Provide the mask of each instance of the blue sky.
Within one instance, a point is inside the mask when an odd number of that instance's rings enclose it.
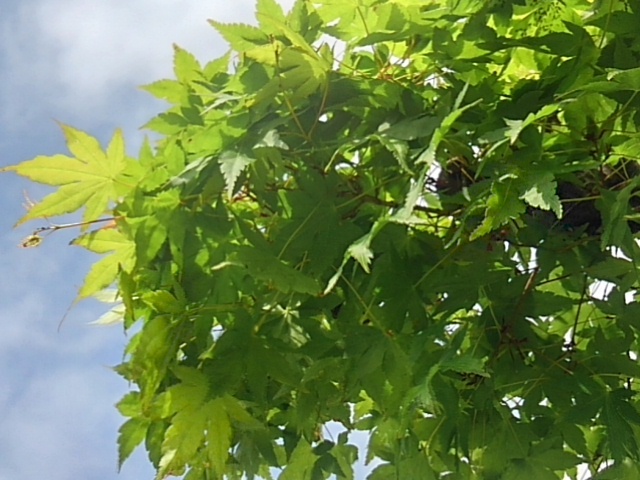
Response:
[[[109,368],[119,363],[127,340],[121,328],[88,325],[106,310],[103,305],[88,301],[73,307],[58,332],[58,324],[73,301],[84,276],[96,256],[67,245],[74,232],[57,231],[37,249],[19,249],[20,242],[42,223],[34,222],[13,230],[13,225],[24,213],[24,190],[36,201],[49,191],[28,183],[11,174],[0,174],[0,378],[0,480],[30,480],[107,479],[137,480],[154,478],[143,450],[138,450],[117,475],[116,436],[122,420],[113,406],[127,390],[127,384]],[[124,128],[130,153],[135,153],[145,135],[138,127],[165,107],[136,87],[171,75],[174,42],[206,61],[226,52],[225,43],[206,22],[209,17],[223,22],[252,21],[254,1],[231,0],[2,0],[0,7],[0,166],[12,165],[36,156],[67,152],[56,120],[86,131],[106,142],[118,127]],[[293,0],[282,0],[283,5],[290,6]]]

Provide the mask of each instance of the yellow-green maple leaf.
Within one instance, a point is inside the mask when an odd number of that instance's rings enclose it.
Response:
[[[60,155],[46,156],[39,156],[19,164],[3,168],[0,171],[12,171],[35,182],[59,187],[56,191],[46,197],[39,203],[32,207],[24,217],[19,221],[18,225],[33,219],[51,217],[75,212],[85,207],[84,220],[89,221],[97,219],[109,209],[109,204],[129,191],[135,186],[135,180],[126,175],[127,166],[134,161],[126,157],[123,135],[121,131],[117,130],[105,152],[101,147],[98,140],[86,133],[66,125],[61,125],[69,151],[73,156]]]
[[[232,443],[232,426],[229,417],[225,408],[225,402],[223,398],[216,398],[208,402],[203,409],[206,413],[207,422],[206,429],[207,451],[209,461],[214,474],[219,478],[223,478],[226,469],[226,465]]]
[[[102,290],[110,285],[115,281],[120,269],[130,270],[135,262],[135,243],[115,228],[109,228],[93,231],[74,240],[71,244],[80,246],[99,254],[114,252],[101,259],[93,265],[86,277],[78,295],[79,299],[86,298]]]

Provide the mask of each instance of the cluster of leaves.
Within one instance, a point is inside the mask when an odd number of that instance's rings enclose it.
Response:
[[[160,478],[184,474],[188,480],[271,477],[277,467],[280,479],[353,478],[358,451],[348,434],[356,429],[371,433],[365,461],[378,461],[370,479],[576,479],[579,464],[586,465],[597,479],[640,477],[640,406],[637,393],[640,306],[630,299],[640,282],[633,223],[640,154],[640,10],[637,3],[614,0],[298,0],[287,15],[274,0],[257,1],[258,27],[210,22],[232,47],[232,53],[202,66],[190,53],[175,47],[175,79],[155,82],[144,89],[172,105],[145,126],[163,136],[156,146],[144,145],[136,159],[128,158],[119,132],[104,153],[92,137],[64,126],[72,156],[40,157],[7,169],[60,188],[28,212],[25,221],[83,210],[86,223],[110,214],[116,226],[86,232],[74,243],[106,255],[91,270],[79,296],[90,297],[116,282],[125,329],[138,328],[117,371],[136,387],[117,406],[126,418],[119,440],[120,463],[143,441]],[[324,426],[335,421],[345,430],[333,438]]]

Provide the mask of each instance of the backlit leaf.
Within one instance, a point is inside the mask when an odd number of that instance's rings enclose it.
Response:
[[[207,403],[204,408],[207,414],[208,422],[206,426],[207,430],[207,449],[208,457],[214,472],[217,476],[222,477],[226,470],[226,464],[232,442],[232,430],[230,421],[225,408],[225,403],[220,397]]]
[[[174,73],[177,79],[183,84],[187,84],[195,79],[199,78],[198,74],[201,70],[200,64],[193,55],[175,44],[174,45]]]
[[[520,194],[518,191],[516,179],[507,175],[492,185],[491,194],[487,202],[487,207],[484,222],[472,233],[472,238],[477,238],[490,232],[496,228],[505,224],[510,220],[517,218],[526,211],[523,203],[520,199]]]
[[[225,179],[227,192],[230,196],[234,193],[235,185],[238,178],[245,169],[255,161],[255,158],[253,158],[241,153],[233,151],[225,151],[220,156],[218,160],[220,167],[220,169]]]
[[[97,253],[103,253],[114,252],[101,259],[93,265],[86,277],[83,285],[78,293],[79,298],[86,298],[104,289],[114,282],[120,270],[131,268],[135,259],[135,244],[116,229],[108,229],[94,231],[75,239],[72,244],[86,248]]]
[[[57,191],[49,195],[28,211],[18,224],[34,219],[51,217],[71,213],[84,208],[84,221],[95,220],[108,211],[110,204],[123,193],[135,187],[135,182],[125,183],[120,176],[126,169],[128,162],[125,156],[123,139],[121,130],[115,133],[107,152],[103,151],[96,139],[81,131],[65,125],[61,125],[67,141],[67,146],[74,157],[55,155],[51,157],[38,157],[15,166],[5,167],[3,171],[12,171],[42,183],[61,186]]]
[[[118,468],[120,469],[125,461],[135,449],[135,448],[141,444],[145,437],[148,429],[148,424],[146,421],[135,418],[131,418],[124,423],[119,429],[118,446]]]
[[[181,104],[185,98],[186,95],[185,86],[176,80],[163,79],[141,87],[144,90],[152,94],[157,98],[164,100],[173,104]]]
[[[287,464],[283,471],[279,476],[279,480],[311,480],[314,464],[317,457],[315,455],[307,440],[301,439],[291,454]]]
[[[551,173],[544,173],[527,180],[534,184],[529,189],[525,191],[522,197],[527,203],[533,207],[545,210],[551,210],[556,214],[557,218],[562,218],[563,210],[560,200],[557,194],[557,183]]]
[[[211,20],[208,21],[229,44],[231,48],[238,52],[243,52],[251,48],[258,46],[265,45],[270,43],[269,38],[263,31],[256,27],[242,24],[226,24]]]

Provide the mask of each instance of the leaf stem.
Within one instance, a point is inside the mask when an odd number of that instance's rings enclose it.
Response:
[[[53,224],[49,226],[45,227],[40,227],[34,230],[34,234],[49,231],[51,232],[63,229],[72,228],[103,222],[111,221],[115,220],[115,217],[107,217],[93,220],[85,221],[75,222],[64,224],[58,224],[60,225]]]

